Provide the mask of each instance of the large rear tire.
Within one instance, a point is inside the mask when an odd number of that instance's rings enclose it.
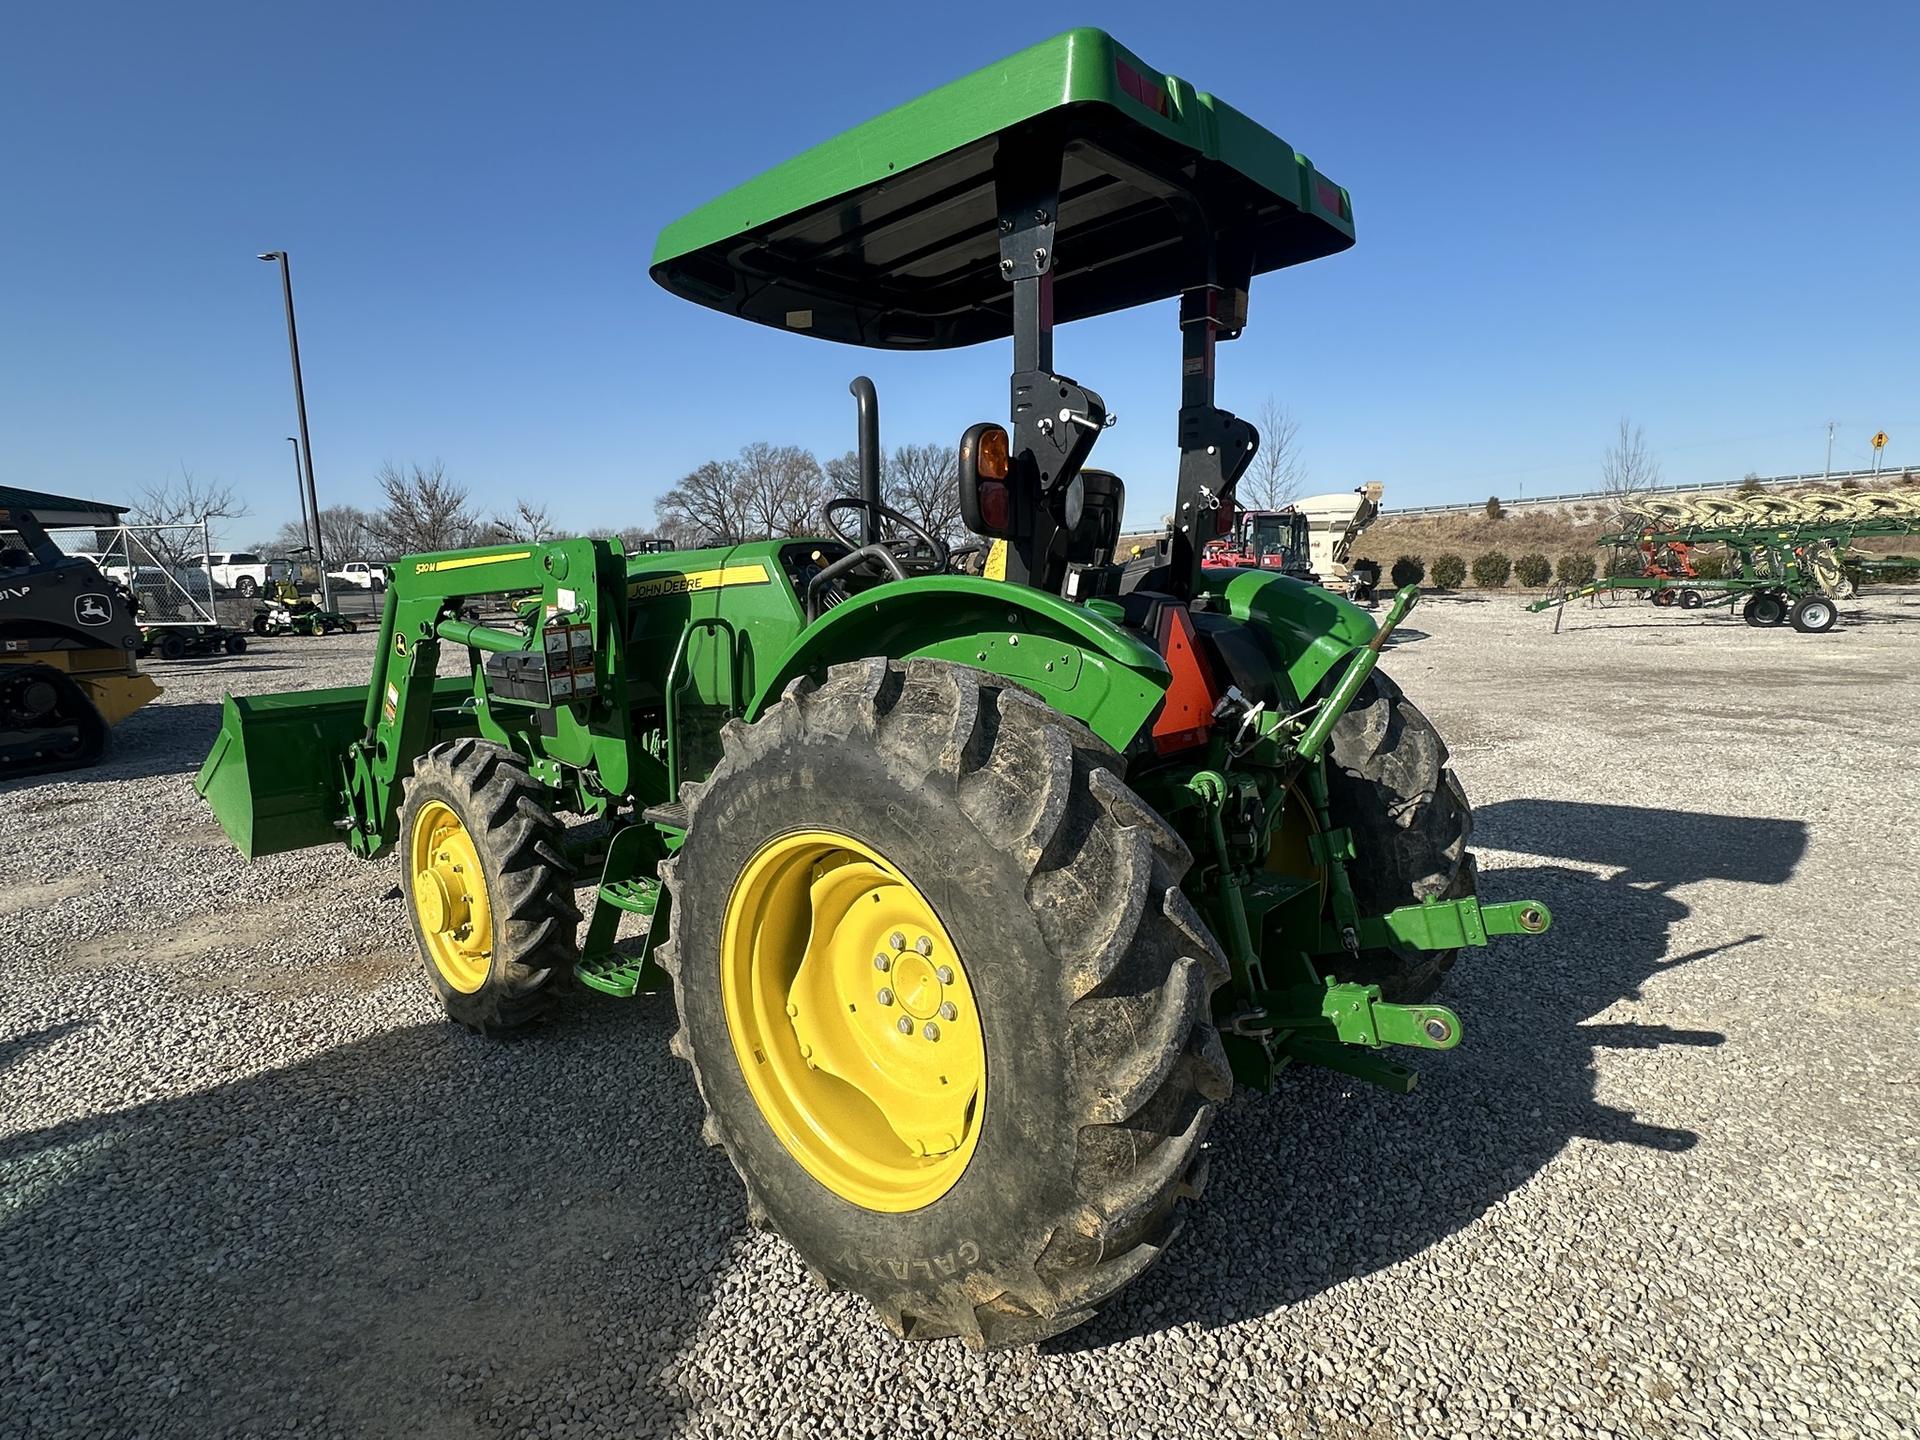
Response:
[[[577,956],[578,910],[563,849],[563,826],[518,756],[496,744],[469,738],[438,745],[416,761],[400,816],[402,888],[429,983],[452,1019],[478,1034],[517,1030],[541,1016],[556,982],[568,975]]]
[[[1352,831],[1356,858],[1348,870],[1361,914],[1376,915],[1430,898],[1457,899],[1477,893],[1476,865],[1468,845],[1473,829],[1472,809],[1458,780],[1447,764],[1449,750],[1430,721],[1389,678],[1377,670],[1333,729],[1328,760],[1329,811],[1335,825]],[[1388,1000],[1412,1003],[1435,995],[1459,952],[1395,948],[1363,951],[1337,978],[1379,984]]]
[[[687,842],[662,872],[671,896],[672,935],[659,957],[674,977],[681,1021],[673,1049],[690,1063],[709,1112],[706,1137],[724,1149],[746,1185],[750,1218],[785,1235],[821,1281],[859,1290],[902,1338],[960,1337],[979,1349],[1036,1342],[1085,1321],[1155,1261],[1178,1230],[1180,1205],[1204,1186],[1203,1135],[1232,1082],[1210,1014],[1210,994],[1228,975],[1223,956],[1178,887],[1191,858],[1176,834],[1123,783],[1117,756],[1080,724],[987,674],[940,662],[869,660],[833,668],[824,684],[798,680],[756,723],[726,726],[721,759],[705,783],[683,785]],[[933,964],[953,947],[951,1023],[918,1014],[948,996],[879,963],[912,959],[924,934]],[[846,1044],[862,1046],[874,1073],[835,1087],[821,1061]],[[916,1113],[977,1079],[976,1090],[939,1125]],[[959,1048],[926,1069],[931,1044],[978,1036],[978,1072]],[[817,967],[831,956],[840,988],[823,1004]],[[778,863],[813,867],[784,888],[767,880]],[[895,924],[896,903],[925,907],[925,925]],[[864,876],[851,901],[830,899],[844,876]],[[934,1043],[923,1025],[956,1024]]]

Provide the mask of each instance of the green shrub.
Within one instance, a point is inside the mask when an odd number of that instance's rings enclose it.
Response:
[[[1488,520],[1499,520],[1503,514],[1503,509],[1499,498],[1491,495],[1485,503],[1485,515]]]
[[[1481,588],[1500,588],[1506,586],[1513,567],[1511,559],[1502,552],[1495,551],[1484,554],[1473,560],[1471,570],[1475,585]]]
[[[1568,553],[1559,557],[1555,570],[1557,580],[1569,584],[1581,584],[1593,580],[1595,567],[1593,556],[1589,553]]]
[[[1390,572],[1390,580],[1395,591],[1408,585],[1419,585],[1425,578],[1425,566],[1418,556],[1402,555],[1393,562]]]
[[[1704,579],[1725,579],[1727,571],[1727,557],[1720,552],[1694,557],[1694,568],[1698,577]]]
[[[1455,589],[1464,583],[1467,572],[1466,561],[1460,556],[1451,552],[1436,557],[1429,573],[1434,587],[1441,589]]]
[[[1552,577],[1553,569],[1551,562],[1542,554],[1533,552],[1523,555],[1513,562],[1513,576],[1522,587],[1536,588],[1546,585]]]

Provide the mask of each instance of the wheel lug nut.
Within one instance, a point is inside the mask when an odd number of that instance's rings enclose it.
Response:
[[[891,967],[891,958],[883,953],[874,955],[873,963],[876,970],[883,972],[889,971]]]
[[[922,936],[915,942],[915,949],[922,957],[930,955],[932,948],[932,942],[930,937]]]
[[[913,1022],[910,1017],[902,1016],[897,1023],[898,1030],[903,1034],[911,1034],[913,1029]]]
[[[950,1022],[957,1018],[957,1007],[951,1002],[943,1003],[938,1012],[941,1018]]]
[[[797,1005],[792,1003],[788,1003],[785,1008],[786,1012],[789,1017],[797,1017],[799,1010]]]
[[[937,1041],[940,1037],[940,1032],[938,1026],[931,1022],[929,1022],[925,1025],[923,1033],[926,1039],[930,1041]]]
[[[889,944],[893,950],[897,952],[905,949],[906,942],[904,936],[901,932],[895,931],[889,936]]]
[[[955,976],[953,969],[949,966],[944,965],[937,967],[936,974],[941,984],[945,985],[953,983]]]
[[[877,1000],[883,1006],[891,1006],[894,1002],[894,993],[890,987],[882,987],[877,993]]]

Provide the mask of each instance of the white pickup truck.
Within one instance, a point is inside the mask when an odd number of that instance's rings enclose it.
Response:
[[[384,590],[391,580],[386,565],[361,561],[348,562],[339,569],[328,571],[328,578],[335,583],[378,592]]]
[[[249,600],[278,581],[290,579],[292,575],[291,565],[283,560],[270,560],[258,554],[249,552],[211,552],[203,562],[216,591],[232,591]],[[201,557],[195,556],[185,560],[183,568],[198,570],[204,565]]]

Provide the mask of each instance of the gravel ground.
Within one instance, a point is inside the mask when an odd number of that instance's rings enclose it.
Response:
[[[265,641],[239,659],[154,666],[167,695],[121,728],[112,762],[82,778],[21,781],[1,790],[0,937],[0,1436],[632,1434],[1114,1436],[1903,1436],[1920,1429],[1920,1155],[1920,970],[1907,888],[1920,870],[1913,729],[1920,594],[1871,598],[1826,637],[1758,631],[1714,613],[1574,609],[1560,635],[1510,602],[1432,602],[1415,613],[1387,666],[1442,727],[1478,812],[1484,894],[1545,899],[1558,917],[1550,936],[1470,955],[1450,990],[1469,1035],[1404,1099],[1305,1074],[1271,1097],[1240,1095],[1216,1127],[1209,1197],[1169,1259],[1098,1324],[1041,1349],[979,1358],[951,1342],[902,1348],[850,1296],[818,1294],[780,1240],[750,1231],[732,1172],[701,1143],[693,1087],[668,1050],[668,1001],[584,1004],[523,1042],[490,1045],[442,1024],[414,971],[393,868],[318,851],[243,865],[190,789],[217,725],[219,693],[362,682],[372,637]]]

